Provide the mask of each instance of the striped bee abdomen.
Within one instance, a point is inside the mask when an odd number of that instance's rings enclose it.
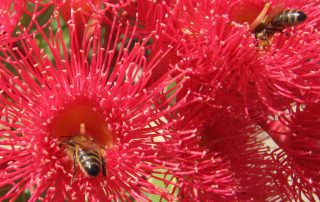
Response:
[[[272,10],[267,16],[267,12],[271,4],[267,3],[266,2],[265,6],[262,11],[254,22],[250,25],[253,29],[253,33],[254,33],[256,39],[258,39],[258,47],[264,49],[269,46],[270,46],[270,41],[272,41],[274,33],[282,33],[284,29],[288,27],[292,27],[298,25],[302,23],[307,19],[307,15],[302,11],[293,9],[289,9],[283,10],[277,13],[275,9],[273,13]],[[257,19],[261,19],[261,24],[257,23]]]
[[[96,151],[89,150],[83,149],[82,148],[78,150],[78,155],[77,153],[78,159],[78,163],[82,170],[88,175],[93,177],[98,175],[100,171],[102,165],[102,161],[100,156],[98,152]]]
[[[294,26],[302,23],[307,17],[305,13],[301,11],[297,10],[289,9],[281,12],[276,16],[273,19],[270,23],[274,27],[284,28],[290,26]]]

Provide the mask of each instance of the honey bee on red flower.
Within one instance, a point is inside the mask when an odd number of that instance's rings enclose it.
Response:
[[[14,0],[1,2],[0,16],[2,20],[0,30],[0,201],[25,199],[31,201],[211,201],[300,201],[306,199],[314,202],[320,197],[319,184],[319,156],[318,131],[320,88],[319,28],[320,22],[320,5],[318,1],[271,0],[267,2],[262,0],[153,0],[88,0],[68,0],[30,1]]]
[[[0,200],[14,200],[30,191],[29,201],[43,200],[52,201],[117,201],[149,201],[149,195],[158,195],[171,202],[178,198],[165,188],[154,185],[151,180],[167,181],[156,176],[176,169],[175,165],[181,156],[161,152],[164,146],[186,152],[179,145],[172,141],[172,135],[179,132],[171,126],[180,120],[165,121],[181,107],[189,104],[184,98],[173,105],[167,100],[173,100],[183,84],[184,72],[173,76],[169,72],[148,86],[152,71],[159,63],[162,57],[169,53],[169,49],[161,49],[152,60],[148,60],[145,51],[146,44],[155,33],[151,33],[143,41],[134,42],[134,30],[137,25],[119,24],[115,18],[110,25],[108,17],[91,19],[84,26],[83,35],[79,34],[78,20],[81,21],[82,11],[72,11],[70,20],[65,22],[61,17],[58,7],[54,12],[52,23],[44,27],[36,20],[32,22],[36,27],[21,34],[18,41],[12,47],[8,46],[1,51],[0,60],[1,118],[0,123],[3,127],[0,133],[0,175],[1,186],[7,192],[0,196]],[[174,82],[177,84],[170,91],[166,88]],[[186,131],[187,135],[193,131]],[[173,182],[172,186],[179,186]],[[78,16],[73,12],[79,12]]]
[[[98,144],[91,138],[86,135],[85,130],[85,124],[81,122],[80,127],[80,133],[67,138],[66,140],[61,140],[61,142],[67,145],[67,151],[69,158],[73,159],[74,165],[74,172],[72,180],[73,182],[76,174],[76,165],[78,165],[83,173],[87,176],[95,177],[101,172],[104,177],[106,176],[106,172],[103,148]]]
[[[272,13],[266,15],[267,12],[271,4],[267,3],[266,4],[264,8],[259,15],[251,25],[250,25],[256,38],[259,40],[259,45],[263,47],[267,45],[270,45],[270,40],[274,34],[278,32],[281,33],[285,28],[298,25],[302,23],[306,20],[307,16],[303,11],[291,9],[280,10],[279,11],[280,7],[278,7],[272,11]]]

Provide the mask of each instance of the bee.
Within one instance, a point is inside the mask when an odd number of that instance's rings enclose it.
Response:
[[[73,176],[72,181],[73,183],[76,172],[76,165],[78,165],[83,173],[87,176],[92,177],[97,177],[101,171],[103,176],[106,176],[106,164],[102,154],[103,154],[103,148],[92,139],[88,137],[85,133],[85,125],[82,123],[80,126],[80,133],[60,141],[67,146],[66,150],[69,157],[73,159],[74,167],[74,172]]]
[[[252,28],[256,38],[261,42],[259,43],[263,45],[265,44],[270,45],[269,41],[272,36],[276,33],[279,32],[281,33],[285,28],[298,25],[302,23],[307,19],[307,15],[302,11],[293,9],[289,9],[278,11],[280,10],[275,9],[270,15],[266,15],[267,11],[270,6],[271,5],[267,4],[266,5],[261,13],[257,18],[256,20],[260,20],[260,24],[255,21],[251,24],[251,28]]]

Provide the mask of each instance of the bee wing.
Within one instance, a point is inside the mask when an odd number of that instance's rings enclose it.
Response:
[[[107,175],[106,167],[106,163],[104,158],[102,158],[102,173],[104,177]]]
[[[255,20],[250,24],[250,28],[251,30],[255,30],[256,28],[262,24],[266,25],[278,14],[283,10],[284,6],[283,4],[278,4],[273,8],[269,14],[267,14],[270,9],[270,3],[266,3],[262,10]]]
[[[267,16],[266,15],[265,22],[263,23],[268,24],[277,16],[277,15],[283,11],[285,7],[283,3],[281,3],[274,6],[274,7]]]

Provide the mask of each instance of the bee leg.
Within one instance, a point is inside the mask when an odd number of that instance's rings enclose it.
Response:
[[[272,45],[270,43],[270,39],[266,36],[265,35],[265,39],[264,39],[268,47],[269,46]]]
[[[284,34],[288,37],[290,37],[290,33],[282,31],[280,32]]]
[[[106,175],[106,164],[104,158],[102,158],[102,173],[105,178]]]
[[[73,176],[71,181],[71,185],[73,183],[75,178],[76,172],[76,152],[74,149],[73,154],[74,167],[73,165],[74,171]]]

